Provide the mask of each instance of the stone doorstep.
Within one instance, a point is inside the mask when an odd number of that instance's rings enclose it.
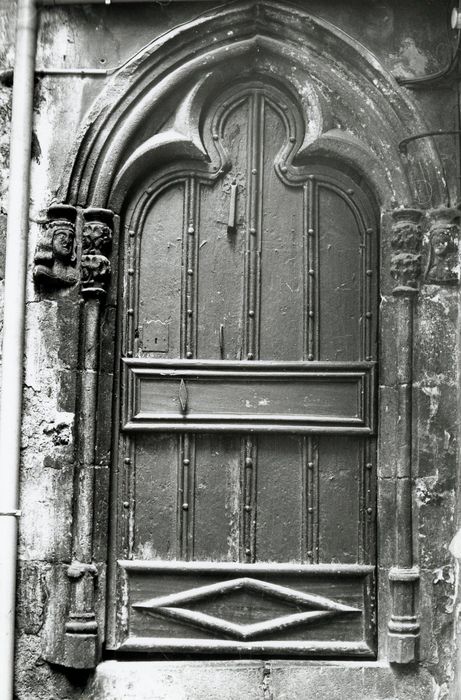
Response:
[[[194,661],[105,661],[97,667],[94,682],[83,697],[89,700],[312,700],[433,700],[437,695],[432,679],[421,670],[406,674],[396,673],[389,665],[379,662],[296,661],[230,660],[208,661],[198,660]]]

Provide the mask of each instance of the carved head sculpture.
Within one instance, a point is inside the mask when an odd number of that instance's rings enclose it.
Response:
[[[76,261],[75,246],[75,226],[68,221],[60,219],[62,220],[51,221],[49,225],[51,236],[52,251],[55,258],[60,260],[64,263],[73,263]]]
[[[447,229],[435,230],[430,238],[434,254],[439,257],[445,257],[456,249],[453,240],[453,233],[456,232],[456,227],[451,227]]]
[[[51,205],[48,211],[48,219],[43,226],[43,235],[37,246],[34,260],[35,264],[34,273],[34,278],[36,282],[44,286],[56,287],[73,285],[77,280],[75,268],[76,261],[75,246],[75,229],[76,211],[74,207],[63,204]]]
[[[430,213],[431,224],[429,233],[430,251],[426,276],[426,280],[430,283],[437,284],[452,284],[457,282],[458,278],[458,252],[459,226],[460,212],[456,209],[440,208]]]

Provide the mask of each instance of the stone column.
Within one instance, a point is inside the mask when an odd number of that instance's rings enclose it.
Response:
[[[419,632],[419,624],[415,600],[415,589],[419,576],[419,570],[414,564],[413,548],[412,489],[412,395],[413,373],[413,306],[421,273],[422,212],[414,209],[398,209],[393,212],[392,237],[391,275],[397,282],[392,294],[396,297],[397,357],[397,378],[398,412],[395,435],[398,448],[395,478],[396,498],[395,563],[389,574],[392,591],[392,610],[388,628],[388,658],[391,663],[405,664],[416,660]]]
[[[76,668],[90,668],[95,666],[99,657],[99,638],[94,602],[96,567],[93,561],[93,529],[96,430],[96,414],[98,389],[100,324],[101,311],[110,277],[110,265],[109,256],[111,247],[113,223],[113,213],[109,210],[93,208],[85,210],[82,238],[81,276],[82,312],[82,354],[80,366],[78,433],[78,463],[75,484],[72,552],[72,562],[67,571],[71,582],[71,603],[66,625],[66,665]]]

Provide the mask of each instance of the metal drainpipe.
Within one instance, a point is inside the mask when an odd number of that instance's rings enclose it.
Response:
[[[35,0],[18,0],[15,54],[15,73],[12,108],[10,166],[4,298],[4,314],[2,384],[0,407],[0,637],[0,656],[2,667],[0,678],[0,699],[7,700],[13,697],[16,582],[18,515],[18,491],[21,431],[26,271],[27,267],[27,244],[29,224],[29,210],[31,143],[33,112],[34,75],[37,26]]]

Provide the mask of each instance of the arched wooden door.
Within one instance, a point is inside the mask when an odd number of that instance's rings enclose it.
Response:
[[[132,210],[123,239],[123,268],[120,304],[120,427],[118,445],[118,475],[114,492],[114,562],[109,610],[113,610],[108,645],[110,649],[214,653],[373,656],[375,631],[375,382],[377,355],[377,220],[369,194],[359,180],[330,163],[297,162],[306,127],[293,95],[266,80],[232,84],[207,110],[199,128],[211,165],[203,166],[192,160],[158,170]]]

